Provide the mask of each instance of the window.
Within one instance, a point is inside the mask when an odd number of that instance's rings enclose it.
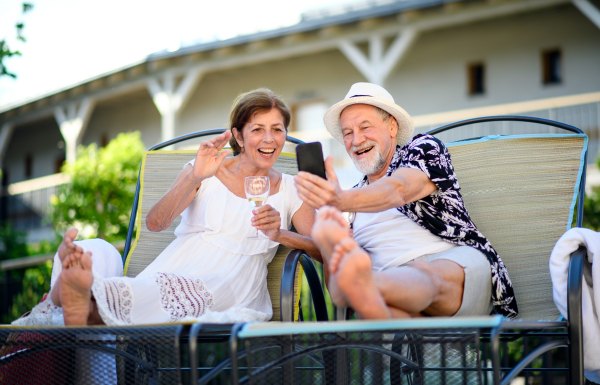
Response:
[[[469,86],[468,90],[470,95],[481,95],[485,93],[485,66],[483,62],[478,62],[469,64],[467,68]]]
[[[55,158],[55,165],[54,172],[56,173],[60,173],[65,160],[65,156],[63,153]]]
[[[320,137],[324,136],[319,133],[326,130],[323,121],[323,117],[329,106],[323,101],[310,101],[297,104],[292,107],[292,122],[291,126],[294,133],[298,138],[306,142],[321,141],[322,143],[324,155],[326,156],[330,154],[328,141],[322,141]]]
[[[32,177],[33,171],[33,157],[31,154],[27,154],[25,158],[25,163],[24,167],[25,179],[29,179]]]
[[[558,84],[562,82],[561,50],[557,49],[552,49],[550,50],[546,50],[542,52],[542,69],[543,79],[542,77],[543,84]]]
[[[292,117],[293,121],[293,131],[298,131],[302,132],[325,129],[323,121],[323,117],[329,106],[325,102],[318,101],[314,102],[307,102],[295,105],[292,109],[293,113]]]

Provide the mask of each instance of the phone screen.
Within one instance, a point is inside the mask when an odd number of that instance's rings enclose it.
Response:
[[[321,142],[313,142],[311,143],[301,144],[296,146],[297,162],[299,171],[306,171],[321,177],[322,178],[327,179],[325,171],[322,148]]]

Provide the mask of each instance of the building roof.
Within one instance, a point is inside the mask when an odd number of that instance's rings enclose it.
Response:
[[[370,33],[386,30],[389,35],[396,35],[400,29],[413,23],[427,22],[439,16],[459,16],[464,11],[476,14],[482,10],[506,9],[511,8],[523,11],[570,2],[566,0],[513,0],[499,1],[471,0],[364,0],[360,2],[303,13],[299,23],[290,26],[214,41],[187,45],[171,52],[164,50],[150,54],[146,58],[130,64],[35,97],[0,106],[0,122],[18,121],[23,122],[52,114],[54,107],[89,96],[98,100],[126,92],[133,88],[145,88],[148,80],[167,69],[177,71],[179,75],[193,67],[202,67],[206,72],[272,60],[279,57],[299,55],[308,52],[335,48],[334,39],[360,39]],[[499,15],[511,12],[500,11]]]
[[[460,2],[464,0],[364,0],[363,1],[307,12],[302,15],[300,22],[294,25],[235,37],[227,39],[188,45],[171,52],[164,50],[150,54],[144,59],[83,80],[46,93],[40,94],[28,99],[13,102],[0,107],[0,114],[78,87],[88,84],[146,63],[183,56],[194,53],[204,52],[251,43],[256,41],[273,39],[290,35],[319,30],[326,27],[351,23],[365,19],[397,14],[401,12],[438,6],[447,3]]]
[[[326,27],[351,23],[366,19],[396,14],[412,10],[428,8],[450,3],[456,3],[464,0],[372,0],[316,10],[304,13],[299,23],[286,27],[220,40],[186,46],[171,52],[166,49],[149,55],[148,60],[163,59],[195,52],[202,52],[230,46],[244,44],[259,40],[273,39],[293,34],[318,30]]]

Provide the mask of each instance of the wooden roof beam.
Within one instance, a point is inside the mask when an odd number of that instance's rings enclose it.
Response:
[[[172,71],[168,71],[160,75],[148,78],[147,83],[147,87],[158,110],[161,115],[161,140],[165,141],[175,137],[176,121],[179,114],[187,102],[195,86],[202,77],[203,72],[200,66],[187,71],[178,85],[176,83],[176,74]]]
[[[393,69],[403,58],[418,36],[418,32],[413,28],[408,27],[402,30],[396,37],[391,45],[385,53],[383,52],[384,42],[384,37],[380,34],[374,34],[369,37],[369,58],[353,43],[347,40],[342,40],[339,44],[339,48],[349,60],[369,82],[383,86],[386,80]]]
[[[600,29],[600,11],[591,3],[587,0],[572,0],[573,4],[593,23]]]
[[[94,105],[94,99],[87,97],[78,102],[72,102],[64,106],[57,106],[54,110],[54,115],[57,121],[66,145],[66,162],[74,162],[76,159],[78,143],[80,143],[90,118]]]

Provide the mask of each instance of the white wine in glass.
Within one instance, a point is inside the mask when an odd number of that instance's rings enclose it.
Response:
[[[265,176],[250,176],[245,178],[245,190],[246,196],[253,208],[257,208],[262,206],[266,201],[269,195],[270,189],[270,181],[269,177]],[[258,235],[258,229],[256,229],[256,234],[253,236],[247,238],[249,239],[261,239]]]
[[[253,198],[248,198],[253,207],[261,207],[263,204],[267,199],[267,197],[251,197]]]

